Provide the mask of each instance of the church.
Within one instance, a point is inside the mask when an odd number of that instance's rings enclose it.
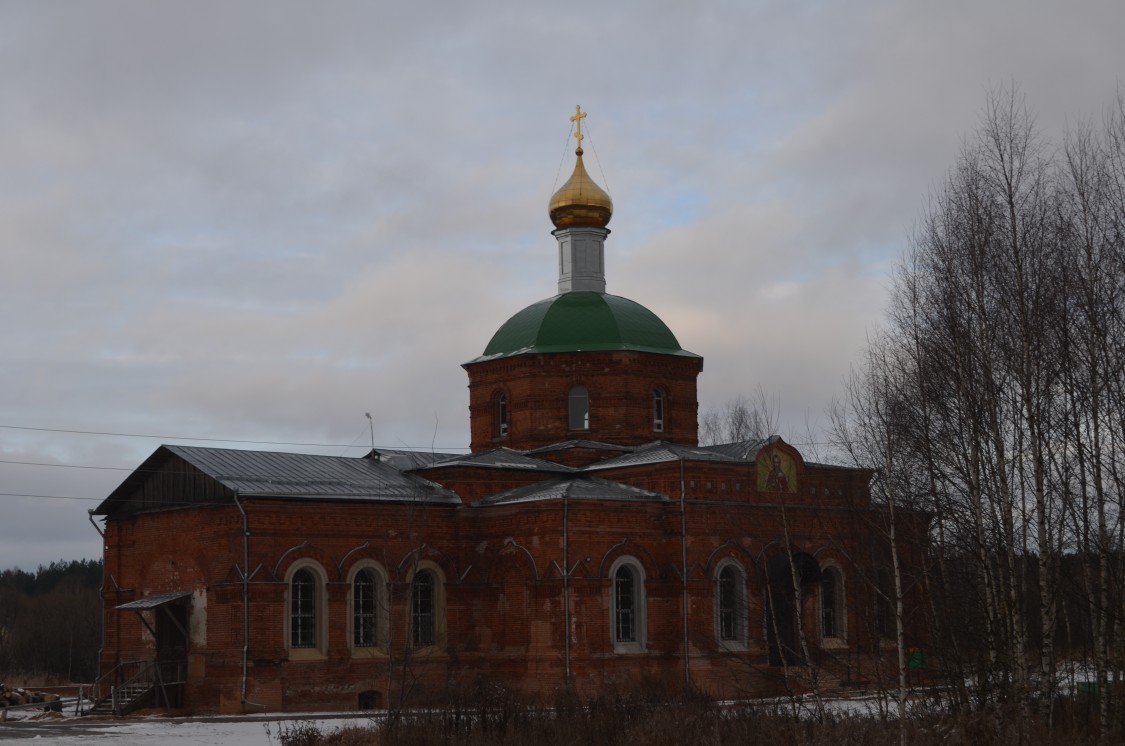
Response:
[[[895,677],[899,618],[907,645],[923,649],[928,641],[921,614],[927,516],[903,511],[896,516],[897,553],[888,540],[888,512],[870,499],[871,471],[814,463],[780,438],[699,446],[697,383],[704,359],[686,348],[658,315],[635,301],[607,293],[604,258],[614,203],[584,169],[580,110],[573,173],[548,203],[557,246],[557,293],[515,313],[467,363],[471,443],[467,455],[378,449],[358,458],[169,445],[161,446],[92,512],[104,521],[104,636],[97,693],[116,713],[154,705],[204,713],[341,710],[438,701],[482,680],[544,702],[566,690],[583,697],[651,682],[729,699],[862,684]]]

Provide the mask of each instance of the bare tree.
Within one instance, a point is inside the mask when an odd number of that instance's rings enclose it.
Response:
[[[708,408],[700,417],[699,426],[699,441],[701,445],[711,445],[765,439],[777,433],[780,407],[778,399],[767,396],[763,389],[759,388],[752,398],[740,394],[719,407]]]
[[[1122,559],[1125,393],[1125,104],[1120,97],[1102,129],[1083,124],[1055,151],[1043,139],[1017,90],[1003,88],[990,94],[977,136],[967,140],[956,164],[933,197],[895,276],[886,330],[871,341],[863,367],[833,419],[840,446],[850,459],[880,471],[875,490],[891,509],[905,504],[933,515],[932,626],[960,680],[973,679],[978,703],[1008,702],[1051,723],[1061,658],[1081,658],[1096,671],[1101,733],[1120,727],[1122,711],[1110,685],[1120,668]],[[1089,639],[1085,652],[1059,642]],[[1077,594],[1085,609],[1065,605]]]

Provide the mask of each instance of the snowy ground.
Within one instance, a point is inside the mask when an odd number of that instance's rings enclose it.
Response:
[[[362,727],[372,722],[372,713],[320,713],[290,714],[281,719],[277,716],[223,716],[180,718],[145,718],[118,720],[93,720],[74,716],[74,699],[64,702],[64,713],[44,716],[40,707],[8,710],[9,722],[0,722],[0,741],[31,741],[37,745],[60,744],[104,743],[119,746],[148,746],[152,744],[171,744],[175,746],[279,746],[278,733],[284,728],[293,728],[309,722],[326,734],[344,727]],[[894,716],[895,704],[870,692],[856,693],[849,696],[826,698],[821,701],[825,710],[838,715],[865,717],[880,716],[882,710]],[[810,696],[796,701],[788,699],[756,700],[754,706],[788,712],[795,706],[801,714],[808,716],[816,711],[816,703]],[[1082,665],[1074,665],[1059,673],[1059,686],[1064,691],[1073,691],[1078,684],[1095,680],[1092,670]],[[924,692],[916,690],[911,699],[916,706],[925,701]],[[735,708],[749,703],[724,703]]]
[[[326,734],[344,727],[361,727],[371,722],[370,714],[312,713],[285,716],[285,720],[267,716],[228,716],[177,718],[144,718],[133,720],[90,720],[71,716],[72,707],[65,716],[47,720],[32,720],[27,717],[33,713],[21,714],[22,719],[0,724],[0,741],[31,741],[37,745],[62,744],[69,746],[86,743],[104,743],[116,746],[149,746],[153,744],[171,744],[175,746],[275,746],[279,744],[278,734],[282,728],[293,728],[309,722]],[[828,711],[855,716],[869,716],[878,714],[878,701],[868,695],[846,698],[824,699],[824,706]],[[791,700],[761,700],[756,705],[772,708],[776,706],[787,709],[793,704]],[[808,699],[799,706],[807,713],[813,709],[814,703]]]
[[[28,741],[38,745],[59,744],[107,743],[116,746],[150,746],[154,744],[170,744],[174,746],[277,746],[279,729],[310,721],[324,732],[330,732],[345,726],[363,726],[369,721],[367,716],[341,717],[340,713],[288,716],[284,722],[259,716],[243,717],[181,718],[176,719],[152,718],[125,721],[117,720],[96,721],[69,717],[57,720],[41,721],[24,720],[0,724],[0,741]]]

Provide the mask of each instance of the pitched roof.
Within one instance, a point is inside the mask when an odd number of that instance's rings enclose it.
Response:
[[[574,499],[616,501],[646,501],[667,502],[669,498],[662,494],[595,477],[571,477],[549,480],[519,487],[478,500],[473,505],[477,507],[527,502],[561,500],[565,498]]]
[[[577,439],[572,439],[535,448],[522,452],[526,454],[533,454],[550,453],[564,450],[575,449],[603,450],[610,451],[632,452],[636,450],[636,446],[608,443],[600,441]]]
[[[494,469],[511,469],[537,471],[553,473],[569,473],[577,470],[572,467],[533,458],[513,449],[503,447],[486,451],[455,456],[420,467],[418,471],[455,466],[482,467]]]
[[[367,458],[345,457],[172,445],[164,445],[157,450],[94,510],[97,515],[110,514],[144,488],[146,482],[158,472],[165,477],[191,479],[194,475],[189,472],[177,473],[163,470],[171,459],[180,459],[204,474],[227,491],[242,498],[339,499],[379,501],[421,501],[430,503],[459,504],[460,500],[455,494],[428,480],[401,472],[389,464]],[[158,498],[145,507],[159,507],[172,504]],[[219,502],[215,498],[201,502]]]
[[[368,453],[367,458],[386,463],[401,471],[408,471],[428,466],[438,461],[457,457],[459,454],[429,451],[413,450],[387,449],[374,449]]]
[[[772,436],[764,439],[757,439],[704,446],[700,446],[700,449],[743,461],[754,461],[759,451],[765,446],[780,440],[779,436]]]
[[[741,463],[739,459],[698,447],[691,447],[663,441],[657,441],[640,447],[631,453],[590,464],[581,470],[585,472],[683,460],[688,461],[708,461],[720,463]]]

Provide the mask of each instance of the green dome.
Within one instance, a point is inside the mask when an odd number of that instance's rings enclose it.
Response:
[[[470,362],[476,362],[528,353],[628,350],[696,357],[693,353],[683,350],[669,328],[653,313],[641,305],[622,297],[596,292],[568,292],[532,304],[511,317],[493,336],[482,356]]]

